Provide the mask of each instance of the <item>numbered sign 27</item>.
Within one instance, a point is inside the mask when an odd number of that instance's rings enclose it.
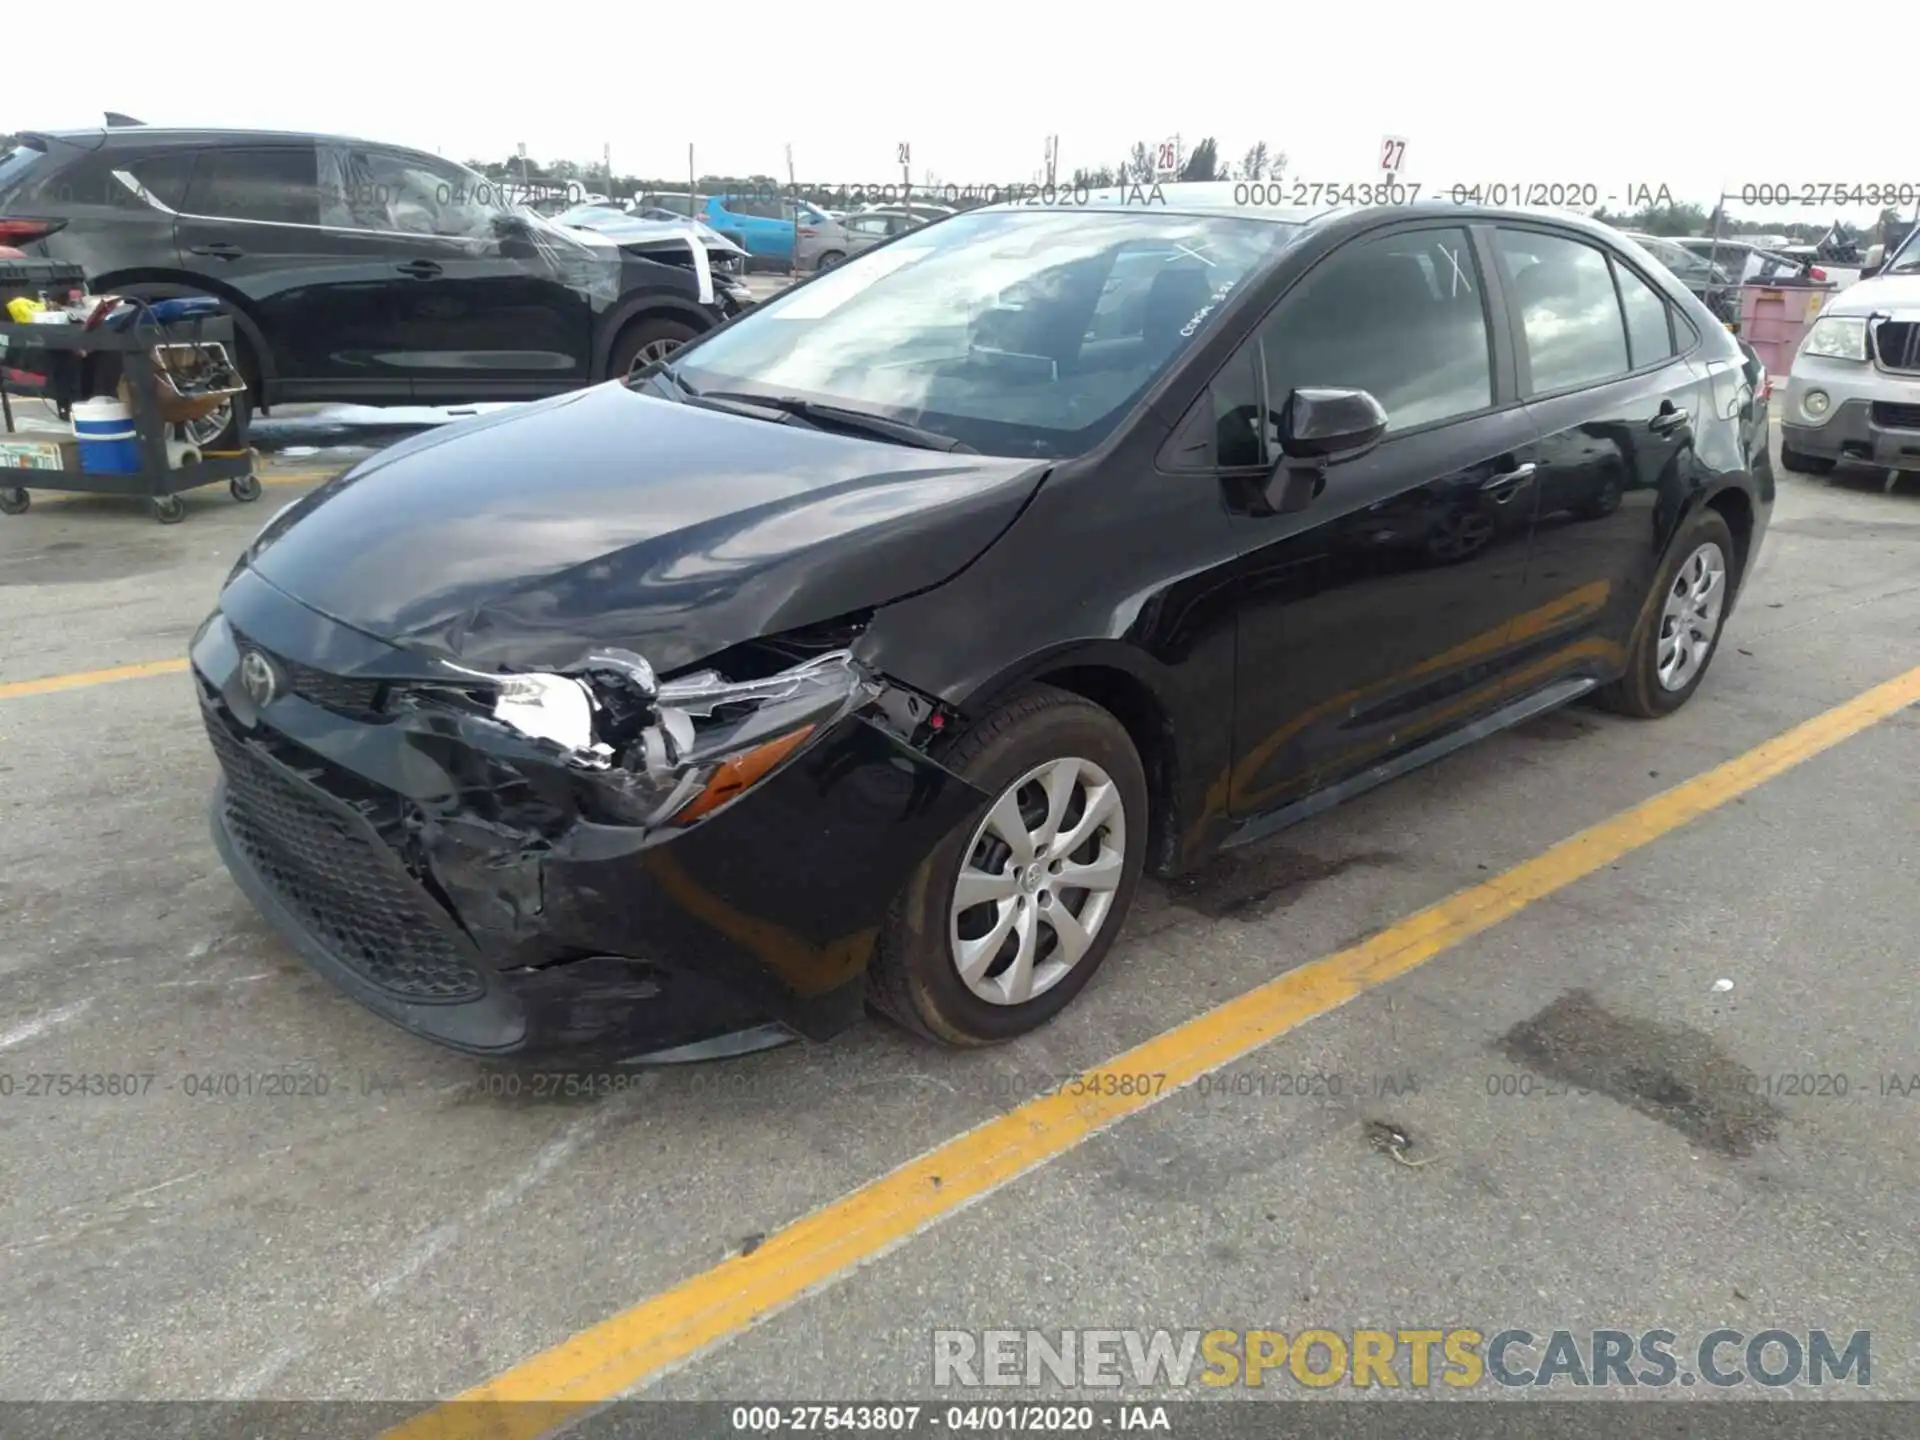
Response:
[[[1392,136],[1384,136],[1380,144],[1379,167],[1382,172],[1389,174],[1397,174],[1404,164],[1407,142],[1404,137]]]

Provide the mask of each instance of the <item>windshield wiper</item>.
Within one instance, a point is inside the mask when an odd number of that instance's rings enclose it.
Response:
[[[818,427],[844,430],[915,447],[949,453],[979,453],[974,448],[961,441],[934,431],[867,412],[790,396],[761,396],[735,392],[698,392],[699,398],[736,402],[775,410],[811,423]]]
[[[635,378],[658,381],[683,403],[691,403],[726,413],[785,424],[803,418],[771,402],[747,395],[700,391],[689,385],[667,360],[659,360]]]

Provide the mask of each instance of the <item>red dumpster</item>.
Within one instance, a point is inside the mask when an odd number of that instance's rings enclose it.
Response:
[[[1770,373],[1785,378],[1804,334],[1839,287],[1833,284],[1803,285],[1751,284],[1741,286],[1740,307],[1740,336],[1752,346]]]

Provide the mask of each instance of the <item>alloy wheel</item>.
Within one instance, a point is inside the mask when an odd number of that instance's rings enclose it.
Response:
[[[950,909],[950,950],[957,973],[974,996],[1003,1007],[1025,1003],[1059,984],[1087,954],[1111,914],[1125,868],[1127,816],[1119,788],[1101,767],[1082,758],[1062,758],[1036,766],[1001,792],[973,834],[959,873]]]
[[[1698,546],[1679,567],[1667,594],[1662,613],[1656,656],[1656,673],[1663,688],[1671,692],[1683,689],[1697,676],[1711,652],[1721,621],[1727,589],[1726,559],[1719,545],[1711,541]]]
[[[628,377],[632,378],[648,366],[665,359],[681,347],[683,342],[669,338],[659,338],[641,345],[636,351],[629,364]]]
[[[232,402],[228,401],[208,414],[183,423],[178,427],[180,436],[184,443],[202,451],[210,447],[233,421]]]

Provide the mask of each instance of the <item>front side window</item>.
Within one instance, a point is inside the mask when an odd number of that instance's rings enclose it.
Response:
[[[496,238],[498,218],[508,213],[505,189],[463,168],[404,153],[372,149],[328,147],[322,154],[322,223],[342,228],[484,240]]]
[[[322,208],[317,151],[311,144],[270,148],[211,150],[200,155],[186,199],[186,209],[193,214],[226,219],[288,224],[318,225]]]
[[[1366,390],[1386,409],[1389,434],[1485,410],[1493,401],[1491,350],[1481,282],[1468,235],[1460,228],[1407,230],[1342,246],[1287,294],[1261,333],[1269,404],[1277,412],[1294,388],[1325,387]]]
[[[1184,355],[1245,282],[1289,243],[1297,228],[1271,221],[1142,210],[1134,214],[1034,210],[982,211],[868,250],[689,348],[675,369],[695,389],[805,398],[885,415],[953,437],[984,453],[1054,458],[1081,453],[1111,433],[1146,390]]]
[[[1497,244],[1522,321],[1534,393],[1539,394],[1598,383],[1630,370],[1626,327],[1606,256],[1593,246],[1560,235],[1502,228],[1497,233]]]

